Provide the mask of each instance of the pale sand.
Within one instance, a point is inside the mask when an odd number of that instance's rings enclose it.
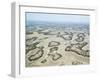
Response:
[[[77,32],[79,31],[76,32],[72,30],[73,31],[70,31],[71,32],[75,33],[73,35],[73,36],[72,40],[64,40],[63,38],[59,37],[57,37],[57,35],[58,31],[52,32],[52,34],[57,34],[55,35],[45,35],[41,33],[42,34],[38,34],[38,32],[33,32],[33,34],[30,34],[26,35],[26,39],[28,39],[34,37],[39,37],[34,41],[29,41],[25,43],[28,44],[32,44],[36,42],[40,42],[41,43],[37,44],[37,47],[44,46],[43,51],[44,49],[44,53],[43,56],[38,59],[33,61],[29,61],[28,59],[30,56],[31,55],[35,54],[39,49],[37,48],[28,52],[26,55],[26,67],[42,66],[52,66],[52,65],[56,66],[60,65],[58,66],[67,65],[73,65],[71,64],[75,65],[88,64],[90,63],[90,57],[85,57],[81,55],[79,55],[74,52],[69,51],[65,51],[66,46],[71,46],[69,45],[74,44],[78,43],[74,40],[77,38],[77,34],[80,33],[85,33],[81,31]],[[49,42],[52,42],[50,41],[55,41],[60,42],[60,45],[56,46],[57,48],[58,46],[58,50],[51,53],[50,52],[50,48],[51,48],[53,47],[48,47]],[[89,36],[86,32],[85,35],[84,41],[83,41],[79,43],[87,42],[88,44],[81,49],[85,50],[89,50]],[[54,61],[53,59],[52,61],[52,56],[48,56],[48,54],[55,54],[56,52],[62,55],[60,58]],[[76,50],[78,49],[74,46],[73,49]],[[37,55],[32,58],[34,58],[40,56],[38,55]],[[62,31],[61,31],[60,30],[61,34],[65,33]],[[58,55],[56,55],[55,58],[60,56]],[[44,63],[40,63],[43,61],[44,59]],[[47,38],[45,40],[45,37],[49,37]],[[69,32],[69,31],[67,31],[65,32]]]

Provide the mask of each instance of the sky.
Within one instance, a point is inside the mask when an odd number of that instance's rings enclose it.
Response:
[[[90,17],[89,16],[81,15],[74,15],[68,14],[64,15],[60,14],[54,14],[40,13],[32,13],[28,12],[27,14],[26,12],[26,21],[34,21],[32,22],[37,21],[41,21],[54,22],[62,22],[60,23],[65,22],[63,23],[67,22],[80,23],[89,23]]]

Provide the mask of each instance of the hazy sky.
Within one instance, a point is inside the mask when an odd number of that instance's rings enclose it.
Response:
[[[55,22],[68,22],[81,23],[89,23],[89,19],[90,21],[89,16],[79,15],[67,15],[55,14],[51,14],[37,13],[26,13],[26,21],[42,21]]]

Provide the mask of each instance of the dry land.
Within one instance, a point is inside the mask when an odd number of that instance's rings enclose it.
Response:
[[[89,31],[75,29],[71,28],[66,29],[46,28],[48,29],[39,28],[35,30],[33,29],[32,31],[31,26],[30,28],[26,28],[26,48],[25,52],[26,50],[25,63],[26,67],[44,66],[54,66],[71,65],[86,65],[90,63],[90,58],[89,41]]]

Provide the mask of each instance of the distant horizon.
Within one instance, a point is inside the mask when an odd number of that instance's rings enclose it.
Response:
[[[32,21],[30,20],[25,22],[34,22],[32,23],[37,22],[41,22],[54,23],[59,23],[57,24],[62,23],[62,24],[65,23],[69,23],[82,24],[88,24],[90,23],[81,22],[83,23],[77,22],[67,22],[69,21],[65,22],[62,22],[58,21],[60,22],[54,21]]]
[[[76,15],[66,14],[67,15],[60,14],[49,14],[43,13],[45,14],[41,13],[36,13],[32,12],[34,13],[26,13],[25,19],[26,17],[26,22],[28,25],[28,22],[44,22],[57,23],[75,23],[80,24],[78,23],[85,24],[89,24],[90,22],[90,17],[89,16],[81,15]]]

